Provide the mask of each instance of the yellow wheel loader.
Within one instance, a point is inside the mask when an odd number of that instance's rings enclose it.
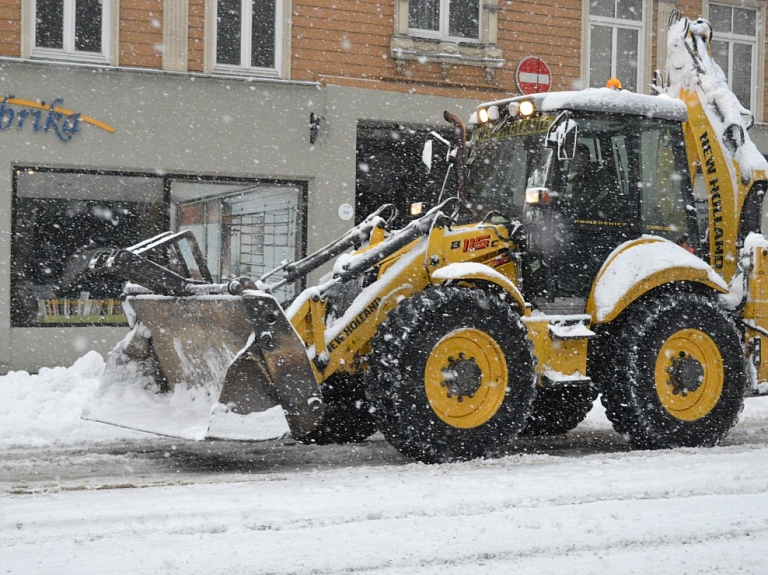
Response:
[[[671,21],[667,76],[657,81],[655,97],[609,88],[508,98],[479,106],[467,125],[447,114],[460,136],[451,154],[458,174],[457,191],[400,230],[391,230],[394,208],[386,205],[326,248],[254,281],[244,277],[215,285],[190,232],[167,233],[135,246],[96,256],[91,265],[126,278],[124,305],[133,330],[109,356],[102,384],[83,412],[87,418],[174,436],[261,439],[289,434],[305,443],[359,442],[378,430],[402,454],[428,463],[494,455],[517,436],[565,433],[583,421],[599,392],[614,428],[640,448],[715,445],[736,423],[746,395],[768,387],[768,352],[761,340],[768,335],[768,243],[760,234],[761,205],[768,183],[768,165],[749,139],[750,114],[741,108],[709,55],[711,29],[705,20],[691,21],[678,15]],[[282,307],[271,292],[332,262],[332,274]]]

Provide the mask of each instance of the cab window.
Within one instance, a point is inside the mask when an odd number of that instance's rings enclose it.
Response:
[[[695,210],[682,147],[683,138],[679,125],[659,124],[647,126],[640,134],[640,186],[643,224],[643,233],[661,236],[680,244],[690,245],[697,240],[691,232],[688,211],[692,214]]]

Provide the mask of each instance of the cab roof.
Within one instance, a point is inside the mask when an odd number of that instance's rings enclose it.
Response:
[[[578,91],[568,91],[526,95],[480,104],[470,119],[469,124],[477,124],[477,110],[494,106],[505,107],[513,102],[532,101],[537,111],[550,112],[566,110],[626,114],[665,119],[682,122],[687,120],[687,109],[682,101],[663,94],[655,96],[634,93],[624,90],[617,90],[606,88],[591,88]]]

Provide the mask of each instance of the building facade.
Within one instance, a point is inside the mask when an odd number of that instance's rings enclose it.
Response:
[[[0,262],[0,371],[68,364],[91,348],[106,353],[127,330],[115,281],[89,274],[86,263],[97,250],[131,244],[166,229],[193,229],[215,276],[258,275],[285,259],[299,257],[334,239],[381,202],[394,202],[402,209],[432,188],[419,166],[420,146],[428,130],[450,130],[441,118],[445,109],[467,118],[478,102],[519,93],[518,82],[532,80],[518,65],[531,54],[546,62],[550,73],[538,71],[532,81],[554,91],[602,85],[614,75],[628,88],[646,93],[654,70],[664,68],[667,17],[675,7],[690,16],[704,15],[713,22],[715,58],[725,70],[736,94],[758,121],[751,136],[766,153],[765,0],[668,3],[648,0],[483,0],[319,0],[0,0]]]

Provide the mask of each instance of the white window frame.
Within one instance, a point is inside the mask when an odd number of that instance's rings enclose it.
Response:
[[[443,39],[455,42],[481,43],[483,32],[484,13],[485,9],[482,0],[479,2],[478,27],[478,38],[471,38],[449,35],[450,19],[450,4],[451,0],[439,0],[440,4],[440,13],[439,30],[432,30],[416,28],[408,28],[408,34],[415,37],[419,37],[435,39]],[[408,0],[408,9],[409,11],[410,0]]]
[[[618,28],[634,30],[638,31],[638,50],[637,75],[635,82],[638,93],[648,93],[648,85],[651,75],[646,68],[646,63],[651,61],[651,42],[648,36],[648,27],[647,23],[652,21],[653,11],[652,1],[642,0],[641,17],[637,20],[630,20],[591,15],[589,11],[589,0],[582,0],[582,37],[584,41],[584,47],[582,51],[582,79],[584,87],[590,87],[591,26],[596,25],[612,27],[611,75],[622,81],[623,71],[617,69],[616,49],[617,33]]]
[[[105,63],[117,66],[119,25],[119,0],[102,0],[102,25],[101,52],[76,51],[74,47],[75,21],[75,0],[63,0],[64,5],[63,18],[63,49],[44,48],[36,46],[36,0],[28,0],[22,3],[22,57],[97,63]]]
[[[706,18],[709,18],[710,4],[724,7],[749,9],[756,11],[755,36],[746,36],[718,31],[713,31],[713,40],[727,42],[729,46],[729,69],[724,71],[728,80],[729,88],[732,84],[733,43],[748,44],[752,46],[752,56],[751,69],[752,73],[750,94],[751,98],[751,106],[750,111],[755,115],[755,121],[763,121],[763,107],[765,56],[765,22],[764,18],[765,2],[750,0],[741,0],[737,2],[722,0],[711,2],[704,0],[702,8]]]
[[[205,72],[212,73],[258,76],[264,77],[286,79],[290,78],[290,58],[285,58],[283,54],[290,54],[291,15],[291,0],[275,0],[275,58],[274,67],[270,68],[260,67],[253,67],[249,65],[236,65],[220,64],[216,62],[217,46],[217,0],[206,0],[205,37]],[[240,48],[241,62],[250,62],[252,33],[251,27],[252,0],[241,0],[241,44]]]
[[[484,68],[486,82],[492,82],[496,71],[506,63],[503,57],[503,50],[497,45],[498,37],[498,0],[481,0],[479,31],[479,39],[471,39],[442,36],[436,32],[409,28],[409,0],[395,0],[395,20],[394,33],[390,46],[390,54],[395,63],[398,74],[404,75],[407,65],[422,65],[426,63],[435,62],[441,66],[443,79],[448,80],[452,66],[475,66]],[[441,18],[445,16],[446,12],[441,12]]]

